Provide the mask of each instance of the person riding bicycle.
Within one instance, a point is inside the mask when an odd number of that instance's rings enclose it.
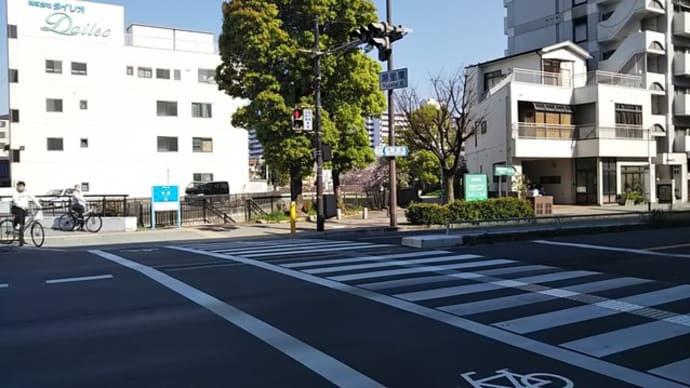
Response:
[[[20,245],[24,245],[24,237],[23,232],[26,220],[26,217],[31,203],[35,204],[40,211],[41,207],[40,203],[30,194],[26,190],[26,183],[20,180],[16,185],[15,191],[13,192],[12,199],[11,213],[14,217],[13,225],[16,231],[20,231],[19,240],[20,238]]]
[[[70,201],[71,210],[75,212],[82,224],[83,224],[83,217],[86,210],[86,206],[87,204],[84,196],[81,190],[81,185],[77,184],[74,187]],[[83,225],[80,226],[83,227]]]

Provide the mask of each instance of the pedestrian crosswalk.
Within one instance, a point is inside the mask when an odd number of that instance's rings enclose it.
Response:
[[[292,270],[376,292],[437,310],[604,360],[613,360],[625,366],[625,356],[654,345],[657,352],[665,346],[682,356],[658,366],[653,360],[642,368],[645,372],[690,385],[690,345],[680,352],[673,342],[690,344],[690,285],[676,285],[640,278],[620,277],[593,271],[566,269],[550,266],[524,263],[507,257],[484,257],[479,255],[438,250],[428,251],[413,251],[402,247],[364,242],[319,240],[314,239],[194,244],[188,248],[271,263]],[[639,362],[634,362],[635,368],[640,369]]]

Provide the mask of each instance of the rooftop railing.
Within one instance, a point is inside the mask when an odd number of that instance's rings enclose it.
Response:
[[[536,123],[518,123],[517,139],[524,139],[549,140],[572,140],[612,139],[629,140],[649,140],[649,130],[641,126],[635,125],[597,126],[593,124],[573,125],[546,124]]]

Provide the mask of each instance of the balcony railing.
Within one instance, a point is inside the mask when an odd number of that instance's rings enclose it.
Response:
[[[593,124],[576,125],[541,124],[539,123],[519,123],[517,135],[519,139],[556,140],[581,140],[604,139],[637,140],[649,140],[649,130],[637,125],[618,125],[611,127],[598,127]]]
[[[567,88],[571,88],[572,84],[571,76],[569,72],[556,73],[532,70],[515,68],[513,69],[514,81],[518,82],[545,85]]]
[[[578,85],[586,84],[588,86],[604,84],[629,88],[645,89],[644,84],[641,76],[601,71],[593,71],[583,74],[579,74],[575,76],[575,84]],[[586,81],[582,79],[586,77]]]

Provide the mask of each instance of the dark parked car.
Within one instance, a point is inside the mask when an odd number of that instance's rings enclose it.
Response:
[[[186,195],[193,197],[203,196],[224,195],[229,195],[229,186],[228,182],[220,181],[213,181],[211,182],[194,182],[187,187],[186,191]]]

